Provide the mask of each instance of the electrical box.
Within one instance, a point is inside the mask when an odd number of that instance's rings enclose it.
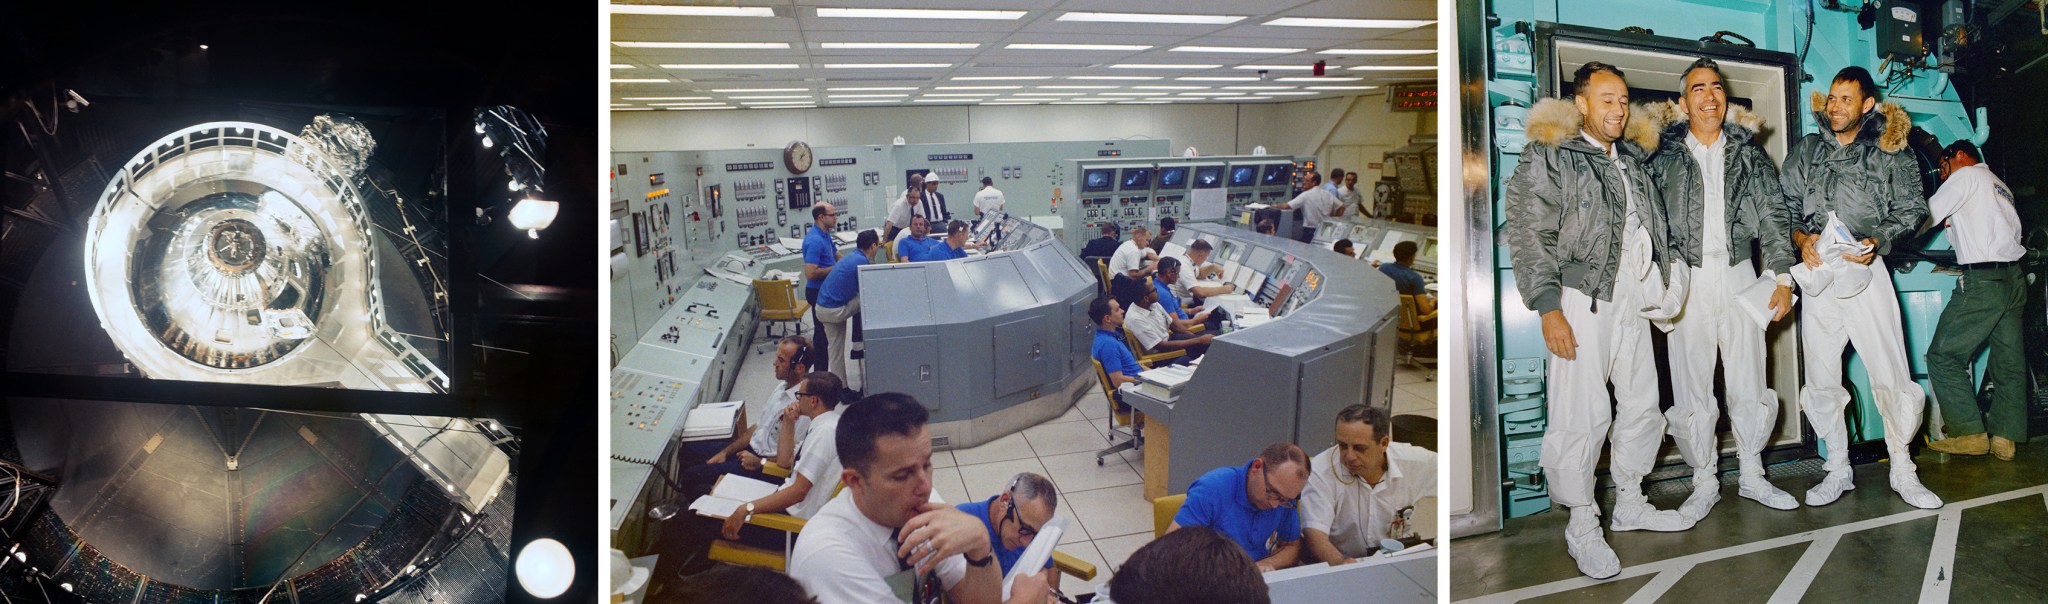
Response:
[[[1911,62],[1926,54],[1922,30],[1923,15],[1920,6],[1916,3],[1897,0],[1870,0],[1876,11],[1876,51],[1879,56],[1889,59]]]

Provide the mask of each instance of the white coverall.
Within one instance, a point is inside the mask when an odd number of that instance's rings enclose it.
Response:
[[[1844,409],[1853,397],[1843,385],[1843,349],[1853,345],[1867,368],[1875,404],[1882,419],[1885,443],[1889,452],[1893,486],[1911,504],[1924,508],[1940,507],[1940,500],[1918,483],[1908,446],[1919,427],[1925,402],[1925,390],[1913,380],[1908,363],[1898,299],[1884,259],[1877,256],[1866,269],[1874,271],[1867,287],[1845,298],[1836,298],[1833,286],[1815,295],[1803,295],[1806,308],[1800,320],[1807,383],[1800,392],[1800,402],[1806,417],[1823,442],[1826,460],[1823,466],[1829,473],[1846,477],[1849,471],[1848,446]],[[1827,494],[1828,481],[1808,492],[1807,505],[1825,505],[1840,496],[1839,490]],[[1900,489],[1900,473],[1912,479],[1911,489]]]

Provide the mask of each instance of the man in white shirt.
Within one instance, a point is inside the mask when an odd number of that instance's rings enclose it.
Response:
[[[802,442],[810,427],[811,420],[796,403],[808,372],[809,342],[801,336],[789,335],[779,340],[774,361],[775,376],[782,381],[774,386],[763,408],[766,420],[738,432],[730,443],[702,464],[685,470],[681,483],[690,498],[708,493],[719,477],[730,473],[766,481],[776,480],[762,471],[765,461],[771,460],[783,467],[790,467],[797,443]]]
[[[1980,455],[1990,451],[1999,460],[2012,461],[2017,444],[2027,441],[2026,378],[2022,326],[2028,282],[2017,262],[2026,252],[2019,242],[2021,228],[2010,189],[1982,163],[1976,145],[1961,139],[1945,149],[1939,166],[1944,182],[1930,200],[1930,224],[1945,224],[1963,274],[1939,320],[1927,353],[1930,382],[1942,414],[1946,438],[1928,444],[1931,449],[1955,454]],[[1985,382],[1997,383],[1988,414],[1978,411],[1977,392],[1970,370],[1977,350],[1988,342],[1991,350]]]
[[[1156,269],[1158,254],[1150,249],[1150,230],[1143,226],[1133,227],[1131,239],[1118,246],[1107,265],[1112,275],[1111,292],[1116,291],[1117,283],[1142,279],[1152,274]]]
[[[1419,446],[1392,442],[1388,412],[1368,405],[1351,405],[1336,416],[1336,444],[1316,455],[1309,464],[1314,470],[1302,495],[1300,510],[1305,548],[1314,558],[1338,566],[1375,553],[1384,538],[1405,538],[1417,502],[1436,493],[1436,454]]]
[[[789,559],[788,570],[821,604],[862,604],[905,601],[906,597],[942,592],[961,604],[985,604],[1000,601],[1002,576],[983,521],[938,500],[934,492],[927,409],[914,398],[897,392],[872,395],[849,407],[834,437],[846,464],[839,478],[847,487],[806,524]],[[1049,594],[1041,574],[1020,575],[1012,586],[1011,602],[1045,603]],[[892,589],[892,582],[910,583],[917,592],[901,594]]]
[[[1155,353],[1185,350],[1186,354],[1179,362],[1190,361],[1203,355],[1214,338],[1213,332],[1197,336],[1192,333],[1192,326],[1201,325],[1208,317],[1203,315],[1200,321],[1193,319],[1178,319],[1171,315],[1158,303],[1159,295],[1154,286],[1147,280],[1125,281],[1118,293],[1117,298],[1131,300],[1126,311],[1125,326],[1145,351]]]
[[[973,200],[977,221],[986,216],[1002,214],[1006,200],[1002,191],[994,187],[992,178],[984,176],[981,180],[983,188],[974,195]]]
[[[781,549],[784,532],[747,525],[746,520],[754,514],[781,512],[800,518],[809,518],[831,497],[841,465],[832,438],[840,415],[837,410],[842,381],[833,373],[818,371],[806,375],[795,406],[801,414],[810,419],[810,428],[795,450],[795,465],[781,487],[766,497],[745,503],[722,519],[691,514],[683,523],[684,530],[681,573],[687,575],[709,569],[708,549],[715,539],[722,538],[765,549]]]
[[[884,241],[894,241],[899,231],[909,227],[912,215],[924,215],[929,221],[938,219],[930,202],[924,182],[925,176],[921,174],[913,174],[910,178],[909,186],[890,206],[886,216],[882,237]]]
[[[1335,194],[1340,203],[1339,216],[1362,215],[1366,217],[1371,217],[1370,213],[1364,205],[1362,194],[1357,188],[1357,172],[1348,172],[1343,175],[1343,179]]]
[[[1303,222],[1297,239],[1302,242],[1309,242],[1324,219],[1341,215],[1342,207],[1340,203],[1330,190],[1319,186],[1320,182],[1320,175],[1310,171],[1306,176],[1305,189],[1292,200],[1271,207],[1278,210],[1300,209],[1303,213]]]

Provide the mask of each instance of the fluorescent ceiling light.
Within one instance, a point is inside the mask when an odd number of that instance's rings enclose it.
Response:
[[[714,89],[713,92],[722,93],[749,93],[772,92],[803,92],[809,90],[806,88],[752,88],[750,89]]]
[[[638,108],[614,108],[610,110],[614,111],[652,111],[653,108],[642,107]]]
[[[610,69],[629,69],[636,68],[636,66],[628,64],[609,64]]]
[[[681,16],[762,17],[775,17],[773,9],[768,7],[737,7],[646,5],[611,4],[608,9],[615,14],[631,14]]]
[[[1114,104],[1123,105],[1157,105],[1170,104],[1169,102],[1165,101],[1118,101]]]
[[[1060,89],[1077,90],[1107,90],[1120,88],[1119,86],[1109,85],[1042,85],[1037,88],[1042,89],[1056,90]]]
[[[1098,80],[1121,81],[1139,81],[1160,80],[1164,76],[1071,76],[1067,79],[1078,80]]]
[[[1339,90],[1369,90],[1378,88],[1378,86],[1309,86],[1304,89],[1311,90],[1336,91]]]
[[[1340,82],[1359,81],[1363,78],[1331,77],[1286,77],[1278,78],[1274,81],[1287,82]]]
[[[829,18],[879,18],[902,19],[958,19],[981,20],[1014,20],[1023,17],[1027,11],[979,10],[890,9],[855,8],[817,8],[817,16]]]
[[[1051,76],[957,76],[949,79],[957,81],[990,81],[1013,80],[1042,80],[1051,79]]]
[[[615,84],[628,84],[651,83],[667,83],[671,80],[656,78],[654,79],[612,79],[608,82]]]
[[[661,68],[676,70],[745,70],[768,69],[793,69],[798,68],[799,64],[790,63],[788,64],[660,64]]]
[[[1191,100],[1199,100],[1197,99],[1178,98],[1170,97],[1153,97],[1144,99],[1142,100],[1153,101],[1162,101]]]
[[[1171,52],[1198,52],[1221,53],[1266,53],[1281,54],[1302,52],[1308,49],[1300,48],[1248,47],[1220,46],[1180,46],[1170,49]]]
[[[1238,97],[1231,100],[1270,100],[1272,97],[1264,96],[1246,96],[1244,97]]]
[[[1133,90],[1205,90],[1211,87],[1206,86],[1190,86],[1168,85],[1149,85],[1145,86],[1133,86]]]
[[[1311,65],[1239,65],[1232,68],[1242,70],[1286,71],[1310,71],[1315,68]]]
[[[728,103],[717,101],[707,101],[703,102],[670,102],[648,103],[649,106],[701,106],[724,105]]]
[[[928,93],[923,96],[927,97],[989,97],[998,96],[1002,93],[986,92],[980,93]]]
[[[907,93],[896,93],[892,94],[862,94],[840,95],[829,95],[829,99],[853,99],[876,98],[904,98],[910,95]]]
[[[674,111],[707,110],[734,109],[729,105],[721,105],[717,106],[685,107],[665,107],[664,110]]]
[[[740,105],[751,106],[815,106],[815,103],[808,101],[743,101]]]
[[[833,63],[821,65],[825,68],[901,68],[905,69],[926,68],[943,68],[952,67],[951,63]]]
[[[1184,92],[1186,93],[1179,93],[1183,96],[1242,96],[1246,94],[1242,92]]]
[[[1291,90],[1297,87],[1293,86],[1225,86],[1224,89],[1229,90]]]
[[[1437,71],[1437,66],[1393,66],[1376,65],[1372,66],[1362,66],[1350,67],[1349,70],[1356,71]]]
[[[1005,46],[1006,49],[1021,50],[1091,50],[1114,51],[1140,51],[1150,49],[1149,45],[1086,44],[1033,43],[1016,43]]]
[[[937,90],[1004,90],[1019,89],[1023,86],[1009,85],[980,85],[976,86],[938,86],[934,88]]]
[[[901,101],[899,100],[831,100],[828,102],[835,104],[848,104],[871,103],[896,103]]]
[[[947,43],[925,42],[826,42],[821,44],[821,48],[828,49],[971,49],[978,48],[981,44],[975,43]]]
[[[763,100],[768,99],[810,99],[812,95],[742,95],[740,96],[732,96],[728,98],[739,100],[759,99]]]
[[[921,98],[911,101],[915,103],[970,103],[977,102],[981,99],[967,98],[944,98],[940,99],[928,98]]]
[[[827,90],[836,92],[841,91],[911,91],[919,89],[916,87],[847,87],[843,88],[827,88]]]
[[[621,100],[632,101],[692,101],[711,100],[712,97],[704,96],[686,96],[682,97],[622,97]]]
[[[1198,77],[1179,77],[1175,80],[1182,81],[1208,81],[1231,82],[1238,82],[1259,81],[1259,78],[1248,76],[1202,76]]]
[[[1116,64],[1109,66],[1110,68],[1131,69],[1189,69],[1194,70],[1213,69],[1221,67],[1221,65],[1207,64],[1209,65],[1197,64]]]
[[[754,49],[790,49],[790,44],[782,42],[657,42],[635,41],[614,41],[613,45],[629,48],[684,49],[726,49],[731,50]]]
[[[1056,101],[1049,104],[1056,105],[1101,105],[1106,103],[1102,101]]]
[[[745,107],[749,109],[775,109],[798,108],[815,108],[815,105],[805,104],[807,105],[775,105],[752,107]]]
[[[1086,12],[1067,12],[1055,19],[1061,21],[1092,22],[1152,23],[1167,24],[1206,24],[1217,25],[1234,23],[1247,17],[1242,16],[1129,13]]]
[[[1419,49],[1415,50],[1395,49],[1330,49],[1317,52],[1317,54],[1344,55],[1411,55],[1432,54],[1438,52],[1433,49]]]
[[[627,107],[632,106],[632,104],[626,103],[611,103],[610,106],[613,107]]]
[[[1301,91],[1279,92],[1265,92],[1260,94],[1271,96],[1284,96],[1307,95],[1314,95],[1319,93],[1307,91]]]
[[[985,102],[980,105],[994,106],[992,105],[1035,105],[1040,103],[1032,102],[1003,101],[1005,102]]]
[[[1153,96],[1157,93],[1149,92],[1105,92],[1098,95],[1103,96],[1139,97],[1147,96]]]
[[[1014,93],[1014,96],[1082,96],[1086,93],[1072,92],[1023,92],[1019,93]]]
[[[1353,28],[1391,29],[1411,29],[1437,23],[1433,20],[1364,19],[1320,18],[1286,17],[1265,22],[1264,25],[1275,26]]]

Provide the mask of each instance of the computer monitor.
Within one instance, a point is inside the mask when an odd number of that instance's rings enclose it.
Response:
[[[1274,186],[1287,184],[1294,168],[1293,164],[1273,164],[1265,167],[1263,176],[1260,182],[1261,186]]]
[[[1082,191],[1086,193],[1108,192],[1113,190],[1115,182],[1114,169],[1086,169],[1083,176]]]
[[[1199,189],[1217,188],[1223,186],[1224,178],[1224,166],[1202,166],[1195,168],[1193,187]]]
[[[1234,187],[1241,187],[1252,186],[1257,182],[1259,166],[1231,166],[1229,176],[1229,186]]]
[[[1121,171],[1119,190],[1124,192],[1137,191],[1145,191],[1150,190],[1153,172],[1153,168],[1126,168]]]
[[[1188,173],[1188,167],[1166,167],[1160,169],[1157,189],[1186,189],[1188,185],[1187,177]]]

